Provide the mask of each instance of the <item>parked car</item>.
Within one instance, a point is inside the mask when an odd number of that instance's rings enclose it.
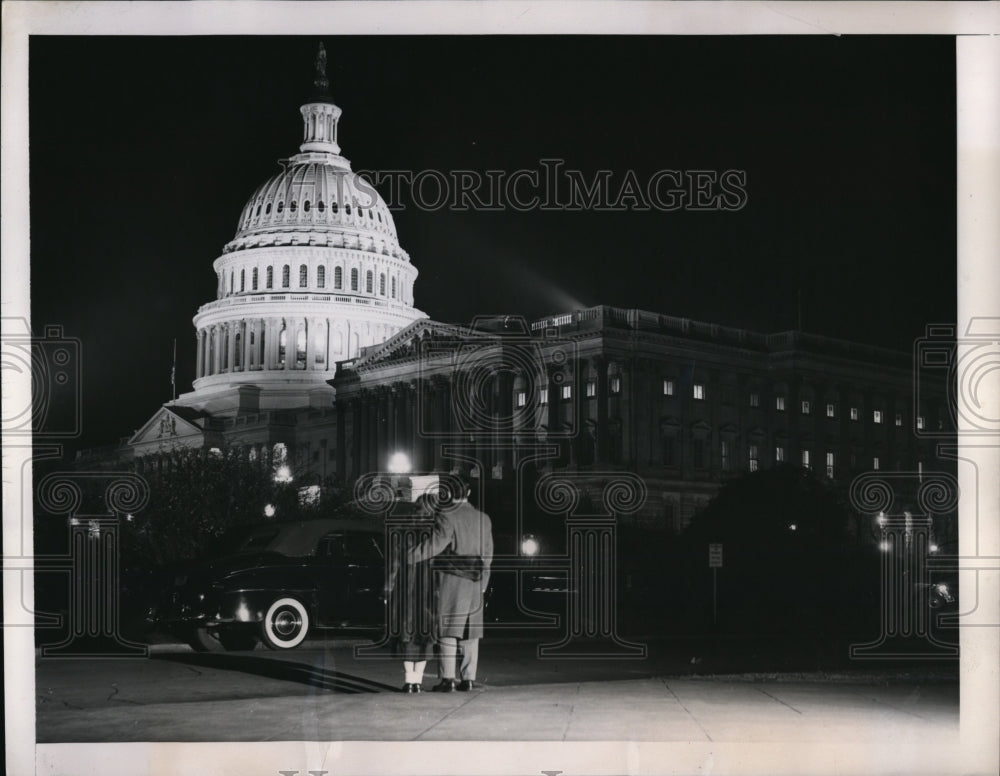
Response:
[[[198,564],[176,571],[157,614],[158,628],[182,637],[197,651],[252,649],[259,640],[272,649],[291,649],[302,643],[311,633],[331,629],[381,629],[384,619],[384,586],[385,576],[384,531],[381,521],[318,519],[305,521],[260,525],[239,530],[224,537],[219,553]]]

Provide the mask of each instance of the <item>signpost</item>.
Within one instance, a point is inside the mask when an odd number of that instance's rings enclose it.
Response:
[[[709,546],[709,566],[712,570],[713,578],[713,625],[717,625],[717,570],[723,566],[723,545],[720,543],[711,543]]]

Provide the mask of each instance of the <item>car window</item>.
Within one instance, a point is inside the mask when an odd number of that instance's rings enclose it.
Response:
[[[383,554],[376,535],[368,533],[329,533],[321,539],[317,548],[317,555],[337,561],[354,564],[382,564]]]

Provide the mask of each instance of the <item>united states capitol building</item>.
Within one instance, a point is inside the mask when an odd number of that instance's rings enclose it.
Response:
[[[163,405],[119,449],[141,471],[178,448],[243,450],[260,461],[289,464],[298,483],[323,486],[385,469],[392,454],[404,452],[418,471],[463,471],[496,489],[511,485],[520,470],[563,471],[586,485],[625,470],[641,477],[648,491],[639,519],[671,530],[680,530],[728,477],[785,462],[811,467],[845,483],[866,471],[919,472],[936,470],[935,441],[951,425],[943,389],[914,391],[913,355],[794,331],[765,334],[639,310],[599,306],[527,321],[512,315],[486,316],[462,325],[434,321],[415,306],[416,267],[400,244],[389,207],[342,155],[337,131],[342,110],[332,102],[321,51],[312,97],[300,109],[304,131],[299,150],[248,197],[233,237],[213,264],[218,293],[193,316],[198,353],[192,390]]]

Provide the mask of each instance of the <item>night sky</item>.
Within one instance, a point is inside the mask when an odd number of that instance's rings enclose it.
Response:
[[[421,273],[414,290],[417,306],[436,320],[465,323],[478,313],[522,314],[531,318],[597,304],[631,307],[762,331],[795,328],[799,290],[805,331],[909,350],[927,323],[955,321],[955,70],[953,37],[325,37],[333,99],[343,109],[338,140],[355,170],[540,170],[540,159],[560,159],[589,178],[606,168],[617,183],[629,169],[643,182],[658,170],[745,170],[747,203],[740,211],[502,212],[396,211],[399,241]],[[111,443],[142,425],[169,396],[172,342],[177,338],[178,392],[190,390],[196,352],[192,316],[217,290],[212,264],[234,232],[246,199],[302,142],[298,107],[309,95],[318,37],[188,38],[32,37],[30,51],[31,270],[33,327],[59,323],[83,345],[83,436],[68,449]]]

